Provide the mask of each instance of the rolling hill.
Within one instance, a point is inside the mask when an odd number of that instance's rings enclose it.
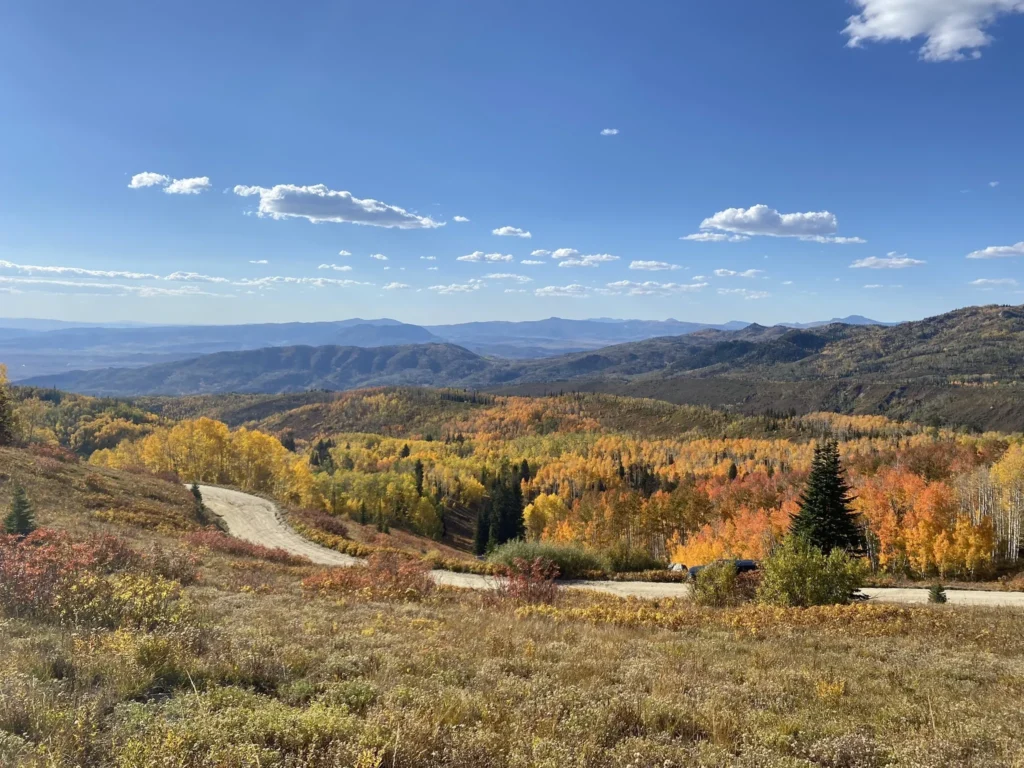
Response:
[[[374,348],[298,346],[223,353],[141,368],[78,372],[30,379],[26,384],[104,395],[176,394],[232,392],[277,393],[401,384],[461,387],[530,394],[572,389],[657,398],[672,402],[705,404],[747,412],[794,409],[799,412],[822,409],[861,413],[879,413],[987,428],[1024,429],[1024,405],[1018,387],[1024,386],[1024,307],[987,306],[966,308],[921,321],[891,326],[834,324],[806,329],[752,325],[736,331],[705,329],[686,334],[615,345],[597,350],[527,361],[488,359],[453,344],[400,345]]]

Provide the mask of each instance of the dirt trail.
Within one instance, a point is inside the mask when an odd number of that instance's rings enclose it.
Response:
[[[283,521],[275,505],[270,501],[234,490],[210,486],[200,486],[204,503],[223,520],[230,534],[247,541],[269,547],[277,547],[308,558],[315,563],[330,566],[350,566],[360,564],[361,560],[318,545],[300,536]],[[568,583],[571,588],[591,590],[619,596],[652,599],[689,596],[689,585],[668,583],[587,581]],[[1024,593],[971,590],[948,590],[948,603],[956,605],[1024,607]],[[927,590],[902,588],[864,588],[863,592],[874,602],[887,602],[911,604],[927,603]],[[474,589],[493,589],[493,579],[484,576],[436,570],[431,575],[439,584]]]

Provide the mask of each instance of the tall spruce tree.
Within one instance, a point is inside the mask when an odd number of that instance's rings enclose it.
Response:
[[[0,446],[13,445],[15,438],[15,421],[14,404],[7,383],[6,367],[0,363]]]
[[[827,554],[834,549],[841,549],[853,554],[862,554],[865,547],[863,533],[857,522],[850,504],[853,498],[840,460],[837,441],[827,439],[815,448],[811,472],[801,496],[799,512],[792,516],[791,533],[800,536],[819,549]]]
[[[490,518],[489,511],[482,505],[477,514],[476,525],[474,540],[474,554],[478,555],[482,555],[486,553],[490,536]]]
[[[34,514],[26,493],[20,485],[14,485],[10,509],[4,521],[5,532],[10,535],[26,536],[36,529]]]

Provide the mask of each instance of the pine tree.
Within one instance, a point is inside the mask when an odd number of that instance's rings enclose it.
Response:
[[[519,473],[521,479],[528,482],[531,479],[532,475],[531,469],[527,459],[524,458],[521,463]]]
[[[479,556],[486,553],[490,536],[490,521],[488,511],[482,506],[477,515],[476,526],[474,540],[474,553]]]
[[[0,446],[13,445],[15,438],[15,419],[14,406],[7,383],[6,370],[5,366],[0,365]]]
[[[855,515],[850,506],[852,498],[839,457],[838,444],[833,440],[827,440],[816,447],[810,475],[800,499],[800,511],[792,516],[791,533],[801,536],[811,544],[827,554],[834,549],[841,549],[853,554],[862,554],[865,547],[863,534],[855,519]]]
[[[424,466],[421,460],[417,459],[414,466],[414,471],[417,496],[423,496]]]
[[[24,489],[19,485],[14,485],[13,494],[10,510],[4,521],[4,527],[7,534],[24,537],[33,532],[36,528],[33,510]]]
[[[408,458],[411,452],[409,445],[405,444],[402,448],[400,452],[400,458]]]

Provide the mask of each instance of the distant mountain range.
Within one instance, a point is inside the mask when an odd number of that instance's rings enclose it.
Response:
[[[191,326],[98,325],[90,326],[60,321],[0,319],[0,361],[5,362],[14,380],[78,369],[86,370],[109,367],[134,367],[186,359],[217,352],[293,346],[340,346],[373,347],[452,342],[484,356],[514,359],[534,359],[603,348],[610,345],[664,336],[681,335],[707,329],[738,330],[749,323],[736,321],[723,324],[609,319],[571,320],[557,318],[519,322],[481,322],[421,327],[386,318],[369,320],[357,318],[332,322]],[[872,322],[858,317],[856,322]]]
[[[1024,382],[1024,307],[971,307],[920,321],[891,326],[836,323],[808,328],[750,325],[738,330],[701,329],[685,334],[624,343],[594,350],[531,360],[492,359],[451,343],[408,344],[370,348],[336,345],[279,347],[205,355],[197,358],[132,369],[84,371],[28,379],[25,384],[103,395],[185,394],[235,392],[276,393],[405,384],[478,388],[513,393],[538,394],[562,390],[598,391],[725,407],[747,412],[834,410],[853,413],[878,413],[1009,431],[1024,429],[1024,400],[1019,394]]]

